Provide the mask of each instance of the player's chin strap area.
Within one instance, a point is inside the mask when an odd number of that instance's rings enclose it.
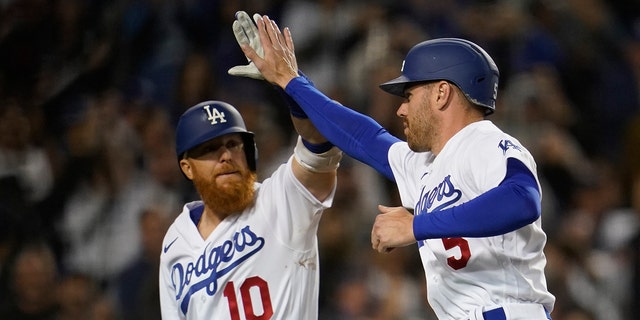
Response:
[[[545,309],[542,305],[539,304],[523,303],[517,304],[505,304],[501,306],[487,307],[479,307],[473,310],[470,314],[469,320],[529,320],[538,319],[542,320],[547,319],[551,320],[550,314]]]

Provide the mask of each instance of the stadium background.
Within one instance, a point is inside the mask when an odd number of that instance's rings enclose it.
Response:
[[[630,319],[640,311],[640,5],[637,1],[571,0],[342,1],[334,0],[227,1],[203,0],[4,0],[0,2],[0,319],[15,319],[17,310],[30,319],[158,319],[157,266],[162,236],[183,203],[197,196],[178,171],[173,149],[174,127],[178,116],[190,106],[208,99],[225,100],[240,108],[249,129],[255,132],[259,150],[259,178],[263,178],[288,156],[294,141],[290,120],[275,91],[267,83],[226,75],[229,67],[247,63],[232,34],[231,25],[237,10],[267,14],[292,30],[300,67],[320,89],[347,105],[369,115],[402,138],[395,112],[399,101],[376,86],[398,74],[401,58],[414,43],[434,37],[464,37],[481,45],[493,56],[501,71],[497,110],[490,119],[520,139],[536,158],[543,189],[543,225],[549,235],[547,276],[550,289],[557,298],[553,319]],[[414,245],[381,256],[370,249],[369,234],[377,204],[399,204],[394,186],[360,163],[346,157],[339,171],[339,185],[334,207],[325,213],[319,234],[321,250],[321,290],[320,311],[322,319],[434,319],[425,300],[422,268]]]

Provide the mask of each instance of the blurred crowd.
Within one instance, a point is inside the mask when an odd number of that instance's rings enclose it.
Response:
[[[640,3],[632,0],[404,0],[237,0],[0,0],[0,319],[159,319],[157,275],[162,236],[185,202],[198,198],[188,181],[180,174],[174,152],[174,127],[181,112],[202,100],[226,100],[243,112],[249,130],[255,132],[259,151],[259,179],[264,179],[291,154],[295,137],[288,111],[271,84],[227,75],[229,67],[247,63],[230,29],[236,10],[266,14],[292,30],[300,67],[326,94],[354,109],[369,114],[396,135],[404,138],[395,112],[400,100],[379,90],[377,85],[398,75],[402,58],[413,44],[435,37],[463,37],[478,43],[493,56],[502,73],[496,113],[489,118],[517,138],[535,155],[543,191],[543,226],[548,234],[546,280],[557,301],[552,317],[557,320],[632,320],[640,311]],[[335,206],[325,212],[319,231],[321,270],[320,319],[404,320],[435,319],[426,301],[423,271],[415,245],[384,254],[372,251],[369,238],[377,204],[400,205],[395,186],[361,163],[346,157],[340,166]]]

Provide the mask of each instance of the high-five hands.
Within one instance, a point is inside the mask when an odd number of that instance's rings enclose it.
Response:
[[[373,249],[379,252],[384,253],[390,252],[393,248],[406,246],[416,242],[413,230],[413,215],[405,207],[388,207],[380,205],[378,207],[380,214],[376,216],[374,224],[372,228],[371,239]]]
[[[250,62],[247,66],[238,66],[230,69],[229,73],[233,75],[247,76],[258,79],[264,79],[285,89],[290,80],[298,76],[298,68],[294,50],[294,46],[290,31],[287,27],[282,32],[275,22],[266,16],[254,15],[255,26],[246,12],[241,11],[236,14],[237,19],[233,25],[234,33],[239,44],[245,55]],[[251,69],[254,65],[262,77],[259,77],[255,71]],[[254,31],[257,24],[257,33]],[[262,55],[260,52],[262,48]]]
[[[257,27],[245,11],[238,11],[235,16],[236,18],[232,25],[233,32],[237,41],[240,46],[247,45],[251,47],[256,52],[258,56],[263,57],[264,53],[260,40]],[[264,80],[264,78],[251,59],[247,58],[250,64],[246,65],[234,66],[228,70],[228,74],[236,76],[240,76],[247,77],[259,80]],[[254,14],[253,19],[256,23],[261,16],[258,14]]]

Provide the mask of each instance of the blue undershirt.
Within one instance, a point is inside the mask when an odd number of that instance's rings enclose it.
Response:
[[[348,108],[329,98],[318,90],[307,80],[303,76],[292,79],[285,89],[286,93],[294,99],[325,138],[350,156],[370,166],[389,179],[395,181],[387,157],[390,146],[401,140],[391,134],[371,118]]]
[[[413,224],[414,235],[417,240],[435,239],[451,237],[486,237],[500,235],[516,230],[537,220],[541,213],[540,194],[536,180],[530,170],[520,161],[510,157],[507,161],[507,169],[506,176],[500,184],[481,195],[463,204],[453,207],[429,213],[415,213]]]
[[[536,180],[530,170],[519,160],[510,157],[507,162],[507,172],[503,181],[496,187],[462,205],[426,214],[416,213],[414,220],[414,234],[417,240],[448,237],[483,237],[494,236],[516,230],[538,219],[541,213],[540,194]],[[285,89],[286,93],[294,99],[324,137],[350,156],[370,166],[390,180],[395,181],[388,159],[389,148],[400,139],[392,135],[370,117],[350,109],[331,99],[318,90],[305,77],[297,77],[290,81]]]
[[[189,210],[190,217],[194,224],[197,226],[203,214],[204,209],[204,205],[203,204]]]

